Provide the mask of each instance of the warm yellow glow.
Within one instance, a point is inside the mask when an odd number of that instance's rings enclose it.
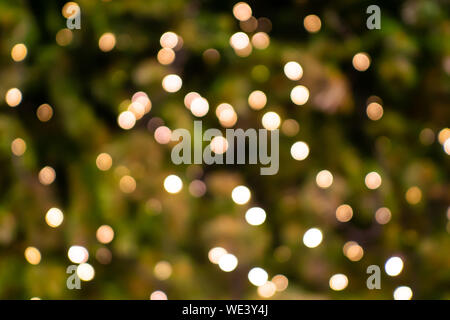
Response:
[[[439,143],[443,145],[450,137],[450,129],[448,128],[444,128],[440,130],[438,134],[438,139]]]
[[[233,34],[230,39],[230,45],[236,50],[242,50],[248,47],[250,43],[249,38],[246,33],[240,32],[236,32],[238,33]]]
[[[211,249],[210,250],[208,253],[208,258],[210,261],[211,262],[215,264],[218,264],[222,256],[225,256],[223,255],[227,254],[227,250],[221,247],[215,247]]]
[[[413,205],[417,204],[421,201],[422,197],[422,192],[420,188],[416,186],[413,186],[408,189],[405,195],[405,197],[408,203]]]
[[[55,37],[57,44],[61,46],[65,46],[69,45],[72,41],[73,37],[73,34],[71,30],[66,28],[60,29],[57,33]]]
[[[339,291],[344,290],[348,285],[348,279],[346,275],[342,274],[336,274],[332,276],[329,281],[329,285],[332,290]]]
[[[266,283],[258,287],[257,290],[258,295],[263,298],[269,298],[273,296],[276,292],[277,290],[276,286],[273,282],[269,281],[266,282]]]
[[[287,289],[289,282],[287,277],[281,274],[278,274],[273,277],[271,281],[275,284],[277,292],[278,291],[283,291]]]
[[[142,91],[137,91],[139,92],[134,93],[131,100],[133,104],[134,103],[138,103],[144,106],[145,110],[145,113],[148,113],[151,109],[152,105],[151,101],[146,93]]]
[[[403,264],[404,266],[402,259],[399,257],[395,256],[388,259],[385,264],[385,270],[388,275],[393,277],[398,275],[402,272],[403,268]]]
[[[232,200],[237,204],[241,205],[245,204],[250,200],[251,194],[250,190],[245,186],[241,186],[243,185],[233,188],[231,196],[232,196]]]
[[[164,126],[160,126],[155,130],[154,135],[155,140],[160,144],[166,144],[170,142],[171,140],[172,132],[169,127]]]
[[[388,208],[384,207],[383,207],[381,208],[380,208],[376,211],[375,216],[376,221],[380,224],[387,224],[391,219],[391,212]]]
[[[39,250],[37,248],[33,247],[27,247],[25,250],[24,255],[27,262],[33,265],[36,265],[40,263],[41,259],[41,254]]]
[[[371,62],[368,54],[364,52],[359,53],[355,54],[352,60],[353,67],[357,70],[363,72],[361,71],[366,71],[369,67]]]
[[[238,263],[238,259],[233,254],[227,253],[220,256],[218,264],[220,269],[225,272],[230,272],[234,270],[237,267]]]
[[[42,122],[46,122],[50,120],[52,118],[53,114],[53,110],[51,106],[47,104],[43,104],[39,106],[36,112],[37,118]]]
[[[108,225],[102,225],[97,229],[96,234],[97,239],[100,243],[107,244],[111,242],[114,238],[114,230]]]
[[[135,115],[136,120],[137,120],[143,117],[145,114],[146,113],[145,106],[141,103],[137,101],[134,102],[133,102],[128,106],[127,110],[131,112]]]
[[[222,154],[226,152],[228,148],[228,142],[225,137],[220,136],[216,136],[211,140],[210,147],[213,152],[217,154]]]
[[[99,39],[98,45],[99,45],[100,50],[104,52],[108,52],[112,50],[115,46],[116,42],[116,38],[114,34],[110,32],[106,32],[108,33],[104,33]]]
[[[179,39],[177,34],[169,31],[170,32],[166,32],[161,36],[160,41],[160,43],[161,47],[166,48],[168,48],[172,49],[176,47],[178,43]]]
[[[61,225],[64,219],[64,217],[63,213],[60,209],[56,208],[52,208],[47,211],[45,218],[46,223],[51,227],[55,228]]]
[[[316,183],[319,187],[324,189],[328,188],[332,185],[333,181],[333,176],[330,171],[326,170],[321,170],[316,176]]]
[[[371,102],[367,107],[366,111],[368,118],[375,121],[381,119],[381,118],[383,115],[383,108],[380,104],[376,102]]]
[[[336,219],[341,222],[346,222],[350,221],[353,216],[353,210],[351,206],[347,204],[341,204],[336,210]]]
[[[432,129],[428,128],[424,128],[420,133],[419,138],[422,144],[426,145],[430,145],[434,142],[435,138],[435,135]]]
[[[21,43],[14,45],[12,49],[11,50],[11,56],[13,60],[17,62],[21,61],[25,59],[27,55],[27,48],[24,43]]]
[[[168,300],[167,295],[162,291],[159,290],[157,291],[152,292],[150,296],[150,300]]]
[[[303,238],[303,242],[306,247],[310,248],[314,248],[318,246],[319,246],[322,241],[323,237],[323,235],[320,229],[316,228],[312,228],[308,230],[304,234]]]
[[[449,155],[450,155],[450,138],[448,139],[444,142],[443,148],[445,152]]]
[[[162,81],[162,85],[164,90],[168,92],[172,93],[176,92],[180,90],[182,86],[182,80],[179,76],[174,74],[170,74],[170,75],[165,76]]]
[[[233,14],[235,17],[237,19],[241,21],[245,21],[251,18],[252,14],[252,10],[250,6],[246,3],[244,2],[240,2],[236,4],[235,4],[233,8]]]
[[[11,144],[11,149],[12,153],[16,156],[22,156],[25,152],[27,147],[25,142],[24,140],[20,138],[17,138],[13,140]]]
[[[75,245],[76,246],[71,246],[68,251],[68,257],[71,262],[78,264],[86,262],[88,260],[89,256],[87,249],[81,246]]]
[[[189,185],[189,191],[191,195],[198,198],[203,196],[206,193],[207,189],[206,185],[203,181],[196,179],[198,180],[193,180]]]
[[[410,287],[406,286],[399,286],[401,287],[397,287],[394,291],[393,296],[395,300],[411,300],[413,295],[413,293]]]
[[[41,169],[38,175],[38,178],[41,184],[45,185],[49,185],[54,182],[55,178],[56,178],[56,174],[55,170],[51,167],[49,166],[45,166],[45,167]]]
[[[119,184],[120,190],[125,193],[131,193],[135,191],[136,187],[136,182],[134,178],[128,175],[125,175],[120,179]]]
[[[261,50],[265,49],[269,46],[270,42],[270,37],[264,32],[257,32],[252,36],[251,41],[252,45],[257,49]]]
[[[284,67],[284,72],[287,78],[288,78],[291,80],[298,80],[302,78],[303,74],[303,70],[300,64],[294,61],[289,61],[291,62],[286,63]]]
[[[265,129],[270,130],[276,130],[280,126],[281,120],[280,116],[275,112],[268,112],[264,114],[262,118],[262,124]]]
[[[197,97],[196,99],[195,97],[191,104],[191,112],[194,116],[198,117],[202,117],[206,115],[208,113],[209,109],[209,104],[207,100],[205,98],[201,97]]]
[[[96,166],[102,171],[106,171],[110,169],[113,161],[111,156],[107,153],[101,153],[97,156],[96,161]]]
[[[166,177],[164,181],[164,187],[167,192],[173,194],[177,193],[181,191],[183,185],[182,181],[178,176],[174,175],[170,175]]]
[[[190,92],[185,96],[184,100],[184,104],[186,108],[190,110],[191,106],[192,103],[195,98],[199,98],[202,96],[199,93],[195,92]]]
[[[76,272],[77,272],[78,277],[83,281],[91,281],[94,277],[95,273],[94,269],[90,264],[86,263],[81,263],[77,268]]]
[[[285,120],[284,120],[281,127],[281,131],[287,136],[292,137],[296,135],[299,131],[300,127],[297,121],[293,119],[287,119]]]
[[[251,225],[256,226],[263,224],[266,219],[266,214],[265,210],[259,207],[253,207],[249,209],[248,209],[245,215],[245,218],[247,222]]]
[[[172,272],[172,267],[170,263],[166,261],[159,261],[155,266],[153,271],[155,276],[158,280],[165,280],[169,278],[171,276]]]
[[[117,121],[119,126],[123,129],[128,130],[134,127],[134,126],[136,122],[136,118],[133,112],[129,111],[124,111],[119,114],[118,119]]]
[[[376,172],[371,172],[367,174],[365,178],[365,184],[367,187],[368,188],[373,190],[378,188],[380,187],[382,183],[382,179],[380,175]]]
[[[357,261],[361,260],[364,254],[364,250],[363,249],[357,242],[353,241],[349,241],[344,244],[343,249],[344,254],[349,260],[353,261]]]
[[[8,90],[5,96],[5,100],[7,104],[11,107],[15,107],[20,104],[20,103],[22,100],[22,95],[21,91],[17,88],[12,88]]]
[[[290,96],[293,103],[297,105],[303,105],[308,101],[309,97],[309,89],[302,85],[298,85],[291,90]]]
[[[263,109],[267,102],[267,98],[264,92],[259,90],[254,90],[256,91],[251,92],[248,98],[248,103],[251,108],[255,110],[258,110]]]
[[[110,250],[108,248],[102,247],[103,248],[99,248],[96,252],[96,258],[100,263],[105,265],[110,263],[112,259],[112,254]]]
[[[232,127],[237,121],[237,115],[233,108],[230,104],[226,103],[222,103],[217,106],[216,111],[216,115],[218,118],[221,125],[226,128]]]
[[[292,145],[290,150],[291,154],[291,155],[295,160],[299,160],[299,161],[303,160],[307,158],[309,154],[309,148],[307,144],[305,142],[301,141],[297,141]]]
[[[163,48],[158,52],[157,57],[157,59],[160,64],[164,65],[168,65],[172,63],[175,59],[175,52],[170,48]]]
[[[78,4],[75,2],[70,1],[70,2],[65,3],[65,4],[62,9],[62,14],[66,19],[70,17],[73,17],[76,13],[80,12],[80,8]]]
[[[268,273],[263,269],[259,267],[255,267],[250,270],[248,274],[248,278],[250,282],[251,283],[256,286],[261,286],[265,284],[267,282],[268,278]]]
[[[312,14],[305,17],[303,23],[306,30],[311,33],[315,33],[319,31],[321,28],[321,21],[319,17],[316,15]]]
[[[248,57],[252,52],[252,48],[253,48],[251,43],[249,42],[247,46],[245,48],[241,49],[237,49],[235,48],[234,50],[237,56],[242,57]]]

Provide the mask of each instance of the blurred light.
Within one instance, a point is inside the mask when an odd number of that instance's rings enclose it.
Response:
[[[258,22],[256,18],[252,16],[250,18],[244,21],[239,21],[239,25],[242,31],[243,30],[245,32],[250,33],[254,32],[257,28],[258,26]]]
[[[238,264],[238,259],[232,254],[226,253],[221,256],[218,263],[219,267],[222,271],[229,272],[233,271],[237,266]]]
[[[223,127],[228,128],[234,126],[237,121],[237,115],[232,106],[226,103],[221,103],[216,109],[216,115],[218,118],[220,123]]]
[[[290,95],[292,102],[297,105],[303,105],[308,101],[309,97],[309,91],[306,87],[302,85],[297,85],[299,86],[294,87],[291,92]]]
[[[151,101],[146,93],[141,91],[137,91],[139,92],[134,93],[131,100],[133,103],[136,102],[144,106],[145,110],[145,113],[148,113],[151,109],[152,105]]]
[[[422,144],[426,145],[430,145],[434,142],[435,138],[435,135],[432,129],[428,128],[424,128],[420,133],[419,138]]]
[[[37,297],[34,297],[30,298],[30,300],[41,300],[41,298]]]
[[[182,79],[177,75],[173,74],[169,74],[163,78],[162,83],[163,89],[168,92],[172,93],[176,92],[180,90],[182,86]]]
[[[405,197],[408,203],[413,205],[417,204],[421,201],[422,197],[422,192],[420,188],[416,186],[413,186],[408,189],[405,195]]]
[[[15,107],[20,104],[20,103],[22,100],[22,95],[21,91],[17,88],[12,88],[8,90],[5,96],[5,100],[7,104],[11,107]]]
[[[388,208],[384,207],[383,207],[381,208],[380,208],[376,211],[375,216],[376,221],[380,224],[387,224],[391,219],[391,212]]]
[[[154,135],[155,140],[160,144],[166,144],[170,142],[171,140],[172,132],[168,127],[164,126],[160,126],[155,130]]]
[[[124,111],[119,114],[118,119],[117,121],[119,126],[123,129],[128,130],[134,127],[134,126],[136,122],[136,118],[133,112],[129,111]]]
[[[228,143],[227,139],[221,136],[215,136],[211,141],[210,146],[211,149],[214,153],[218,154],[222,154],[226,152],[228,148]]]
[[[390,276],[395,276],[399,275],[402,272],[403,266],[404,265],[402,259],[399,257],[395,256],[388,259],[385,264],[385,269],[386,273]]]
[[[379,188],[382,182],[382,179],[380,175],[376,172],[371,172],[367,174],[365,178],[365,184],[367,187],[368,188],[373,190]]]
[[[71,30],[66,28],[62,28],[64,29],[59,30],[56,35],[55,38],[57,44],[61,46],[65,46],[69,45],[72,41],[73,37],[73,34]]]
[[[63,213],[60,209],[56,208],[52,208],[47,211],[45,218],[46,223],[51,227],[55,228],[61,225],[64,219],[64,217]]]
[[[166,261],[161,261],[157,263],[154,268],[154,273],[155,277],[159,280],[165,280],[169,278],[171,276],[172,272],[172,267],[170,263]]]
[[[287,62],[284,67],[284,72],[287,78],[288,78],[291,80],[298,80],[302,78],[303,74],[303,70],[300,64],[296,62],[293,61]]]
[[[51,106],[47,104],[43,104],[39,106],[36,112],[37,118],[42,122],[46,122],[50,120],[52,118],[53,114],[53,110]]]
[[[105,265],[110,263],[112,259],[112,254],[110,250],[106,248],[99,248],[96,252],[96,258],[99,262],[100,263]]]
[[[276,292],[277,290],[276,286],[273,282],[269,281],[267,281],[267,282],[257,288],[257,292],[260,297],[265,298],[269,298],[273,296]]]
[[[264,114],[262,118],[262,124],[265,129],[270,130],[275,130],[280,126],[281,120],[280,116],[275,112],[268,112]]]
[[[346,222],[350,221],[353,216],[353,210],[351,206],[347,204],[341,204],[336,210],[336,217],[338,221],[342,222]]]
[[[248,103],[251,108],[255,110],[258,110],[263,109],[267,102],[267,98],[264,92],[259,90],[254,90],[256,91],[251,92],[248,98]]]
[[[339,291],[344,290],[348,285],[348,279],[346,275],[342,274],[336,274],[332,276],[329,281],[329,285],[332,290]]]
[[[256,226],[263,224],[266,219],[266,214],[265,210],[259,207],[253,207],[249,209],[248,209],[245,215],[245,218],[247,222],[251,225]]]
[[[158,291],[160,290],[152,292],[150,296],[150,300],[166,300],[168,299],[166,294],[162,291]]]
[[[413,293],[410,287],[406,286],[399,286],[401,287],[397,287],[394,291],[393,296],[395,300],[411,300],[413,295]]]
[[[86,263],[81,263],[77,268],[76,272],[77,272],[78,277],[83,281],[91,281],[94,277],[95,273],[94,269],[90,264]]]
[[[75,2],[70,1],[70,2],[65,3],[65,4],[62,9],[62,14],[66,19],[72,17],[75,13],[79,13],[80,12],[80,8],[78,4]],[[69,9],[74,9],[72,10]],[[74,10],[75,10],[75,12],[73,11]]]
[[[278,291],[283,291],[287,289],[288,285],[289,282],[287,277],[281,274],[278,274],[273,277],[271,281],[275,284],[277,292]]]
[[[265,284],[266,283],[268,279],[268,275],[266,271],[263,269],[259,267],[255,267],[250,270],[248,274],[248,278],[250,282],[251,283],[256,286],[260,286]]]
[[[375,121],[381,119],[381,118],[383,115],[383,108],[380,104],[376,102],[371,102],[367,107],[366,111],[368,118]]]
[[[213,48],[208,48],[210,49],[205,50],[202,55],[205,62],[211,65],[214,64],[216,64],[220,59],[220,52]]]
[[[178,176],[174,175],[170,175],[166,177],[164,181],[164,187],[167,192],[173,194],[180,192],[183,184],[181,179]]]
[[[23,139],[19,138],[15,138],[11,143],[11,149],[12,153],[16,156],[21,156],[25,153],[26,149],[27,148],[26,143]]]
[[[68,257],[71,262],[78,264],[83,263],[87,261],[89,257],[89,254],[86,248],[80,246],[74,245],[76,246],[71,246],[68,251]]]
[[[257,23],[258,21],[258,30],[263,31],[267,33],[271,31],[272,29],[272,23],[269,19],[265,17],[260,17],[262,18],[258,18]]]
[[[175,59],[175,53],[172,49],[168,48],[163,48],[158,51],[157,58],[158,62],[163,65],[168,65],[172,63]]]
[[[178,43],[179,39],[177,35],[173,32],[167,32],[163,34],[160,39],[160,43],[163,48],[168,48],[172,49],[176,47]]]
[[[307,144],[305,142],[301,141],[297,141],[292,145],[290,150],[291,154],[291,155],[295,160],[299,160],[299,161],[303,160],[307,158],[309,154],[309,148]]]
[[[19,62],[25,59],[27,55],[27,48],[24,43],[20,43],[15,45],[14,45],[12,49],[11,50],[11,56],[14,61]]]
[[[48,166],[45,166],[45,167],[41,169],[38,175],[38,178],[41,184],[45,185],[49,185],[55,181],[56,175],[55,171],[52,167]]]
[[[41,259],[41,254],[39,250],[37,248],[33,247],[27,247],[25,250],[24,255],[27,262],[33,265],[36,265],[40,263]]]
[[[241,186],[243,185],[233,188],[231,196],[232,196],[232,200],[237,204],[242,205],[246,203],[250,200],[251,194],[250,190],[245,186]]]
[[[309,248],[314,248],[318,246],[319,246],[322,241],[323,237],[321,230],[317,228],[312,228],[308,230],[304,233],[303,240],[304,245],[308,247]]]
[[[284,120],[281,127],[281,131],[287,136],[292,137],[296,135],[299,131],[300,127],[297,121],[293,119],[287,119],[285,120]]]
[[[113,240],[114,236],[114,231],[111,226],[107,225],[102,225],[97,229],[96,234],[97,239],[100,243],[107,244],[111,242]]]
[[[227,254],[227,250],[221,247],[215,247],[211,249],[210,250],[208,253],[208,257],[211,263],[218,264],[220,260],[220,258],[226,254]]]
[[[438,139],[439,143],[443,145],[450,137],[450,129],[448,128],[443,128],[443,129],[439,131],[438,135]]]
[[[449,155],[450,155],[450,138],[448,138],[445,142],[443,146],[445,152]]]
[[[353,241],[349,241],[344,244],[343,249],[344,254],[349,260],[353,261],[357,261],[361,260],[364,254],[364,250],[363,249],[357,242]]]
[[[141,118],[145,115],[145,106],[141,103],[137,101],[134,102],[133,102],[128,106],[127,110],[133,113],[136,119],[137,120]]]
[[[101,153],[97,156],[96,161],[96,165],[100,171],[105,171],[109,170],[112,166],[112,157],[107,153]]]
[[[127,193],[131,193],[135,191],[136,187],[136,182],[134,178],[128,175],[124,175],[120,180],[119,183],[119,187],[122,192]]]
[[[200,180],[193,180],[189,185],[189,191],[191,195],[195,197],[199,197],[203,196],[206,192],[206,186],[204,182]]]
[[[249,41],[249,37],[245,33],[241,32],[236,32],[238,33],[233,34],[230,39],[230,45],[236,50],[242,50],[248,47],[250,43]]]
[[[252,10],[250,6],[246,3],[244,2],[240,2],[236,4],[235,4],[233,8],[233,14],[235,17],[237,19],[241,21],[245,21],[251,18],[252,14]]]
[[[270,37],[264,32],[257,32],[252,36],[251,41],[252,45],[257,49],[261,50],[265,49],[269,46],[270,42]]]
[[[104,33],[99,39],[98,45],[99,45],[100,50],[104,52],[108,52],[112,50],[115,46],[116,42],[116,38],[114,34],[110,32],[106,32],[108,33]]]
[[[206,115],[208,113],[209,109],[209,104],[207,100],[205,98],[201,97],[197,97],[196,99],[195,97],[191,103],[191,112],[194,116],[198,117],[202,117]]]
[[[187,109],[190,109],[192,103],[195,98],[199,98],[202,96],[199,93],[195,92],[190,92],[185,96],[184,101],[184,103]]]
[[[369,68],[370,64],[370,58],[368,54],[364,52],[362,52],[354,55],[352,62],[354,68],[359,71],[365,71]]]
[[[316,15],[312,14],[305,17],[303,23],[306,30],[311,33],[315,33],[319,31],[321,28],[321,21],[319,17]]]
[[[321,170],[316,176],[316,183],[319,187],[324,189],[328,188],[332,185],[333,181],[333,176],[330,171],[326,170]]]

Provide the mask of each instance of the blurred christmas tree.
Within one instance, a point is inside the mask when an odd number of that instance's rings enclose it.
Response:
[[[41,298],[158,299],[236,299],[263,298],[286,299],[334,298],[388,299],[401,297],[450,299],[449,176],[450,132],[450,11],[447,1],[413,0],[381,4],[381,29],[369,30],[366,25],[368,1],[335,1],[235,2],[171,0],[167,1],[47,1],[1,0],[0,5],[0,94],[5,98],[0,105],[0,298]],[[260,165],[175,165],[171,160],[171,129],[184,128],[193,131],[193,120],[202,119],[204,128],[280,128],[280,171],[274,176],[259,175]],[[381,266],[381,290],[369,290],[366,285],[368,265]],[[81,290],[68,290],[66,267],[80,263],[76,273],[82,278]],[[81,28],[70,30],[65,24],[79,9]]]

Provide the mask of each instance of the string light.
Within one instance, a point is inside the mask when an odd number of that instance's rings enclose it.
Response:
[[[244,21],[249,20],[252,15],[252,10],[250,6],[246,3],[244,2],[240,2],[236,4],[235,4],[233,8],[233,14],[237,20]]]
[[[53,114],[53,110],[51,106],[47,104],[43,104],[39,106],[36,112],[37,118],[42,122],[46,122],[50,120],[52,118]]]
[[[275,130],[280,126],[281,120],[280,116],[275,112],[268,112],[264,114],[262,118],[262,124],[265,129],[270,130],[270,131]]]
[[[380,208],[376,211],[375,216],[376,221],[380,224],[386,224],[391,220],[391,216],[392,216],[391,212],[388,208],[384,207],[383,207],[381,208]]]
[[[77,267],[76,272],[79,278],[83,281],[91,281],[94,277],[95,273],[94,269],[90,264],[86,263],[82,263]]]
[[[422,197],[422,192],[420,188],[416,186],[413,186],[408,189],[405,195],[405,197],[408,203],[412,205],[418,204],[421,201]]]
[[[170,93],[172,93],[176,92],[180,90],[182,86],[182,80],[178,75],[172,74],[168,74],[170,75],[165,76],[162,81],[162,85],[164,90]]]
[[[289,61],[291,62],[286,63],[284,67],[284,72],[287,78],[288,78],[291,80],[298,80],[302,78],[303,74],[303,70],[300,64],[294,61]]]
[[[236,50],[242,50],[248,47],[250,43],[249,37],[245,33],[241,32],[236,32],[238,33],[233,34],[230,39],[230,45]]]
[[[380,119],[383,115],[383,108],[379,103],[375,102],[371,102],[367,107],[366,111],[367,115],[371,120],[376,121]]]
[[[51,167],[50,166],[46,166],[40,170],[38,176],[38,178],[41,184],[45,185],[49,185],[54,182],[55,178],[56,178],[56,174],[55,170]]]
[[[352,60],[353,67],[357,70],[362,72],[367,70],[369,68],[370,64],[370,58],[368,54],[364,52],[360,52],[360,53],[355,54]]]
[[[228,142],[225,137],[220,136],[216,136],[211,140],[210,147],[213,152],[217,154],[222,154],[226,152],[228,148]]]
[[[160,126],[155,130],[154,135],[155,140],[160,144],[168,144],[171,140],[172,132],[168,127],[164,126]]]
[[[251,92],[248,98],[248,103],[251,108],[255,110],[259,110],[265,107],[265,106],[267,102],[267,98],[264,92],[259,90],[254,90],[256,91]]]
[[[167,176],[164,181],[164,187],[167,192],[173,194],[175,194],[181,191],[183,184],[181,179],[177,176],[172,174],[172,175]]]
[[[266,214],[265,210],[259,207],[253,207],[249,209],[248,209],[245,215],[245,218],[247,222],[251,225],[256,226],[263,224],[266,219]]]
[[[170,32],[166,32],[161,36],[160,41],[160,43],[161,47],[166,48],[172,49],[176,47],[178,43],[179,39],[176,33],[169,31]]]
[[[12,153],[16,156],[22,156],[25,152],[27,147],[26,143],[23,139],[19,138],[15,138],[11,143],[11,149]]]
[[[238,263],[238,259],[233,254],[227,253],[225,254],[224,254],[219,258],[219,262],[218,264],[220,269],[225,272],[230,272],[234,270],[237,267]]]
[[[232,200],[237,204],[241,205],[245,204],[250,200],[251,194],[250,190],[245,186],[241,186],[243,185],[233,188],[231,196],[232,196]]]
[[[106,52],[113,50],[116,44],[116,38],[114,34],[110,32],[109,32],[102,34],[100,38],[99,39],[98,44],[101,51]]]
[[[255,267],[250,270],[248,274],[248,278],[250,282],[251,283],[256,286],[260,286],[264,285],[267,281],[268,280],[268,276],[267,272],[263,269],[259,267]]]
[[[136,122],[136,118],[133,112],[129,111],[124,111],[119,114],[118,119],[117,121],[119,126],[123,129],[128,130],[134,127],[134,126]]]
[[[273,296],[276,292],[277,290],[276,286],[273,282],[269,281],[267,281],[267,282],[257,288],[257,292],[260,297],[265,298],[269,298]]]
[[[364,251],[363,249],[357,242],[353,241],[349,241],[344,244],[343,248],[343,252],[344,254],[349,260],[354,261],[358,261],[362,259],[364,255]]]
[[[326,170],[321,170],[316,176],[316,182],[317,186],[323,189],[327,189],[328,188],[332,185],[333,181],[333,176],[330,171]]]
[[[385,266],[385,270],[388,275],[393,277],[398,275],[402,272],[403,266],[404,265],[402,260],[401,258],[397,256],[393,256],[386,261]]]
[[[316,15],[312,14],[305,17],[303,23],[306,30],[311,33],[315,33],[321,30],[321,21],[319,17]]]
[[[413,293],[410,287],[406,286],[398,286],[394,291],[393,296],[395,300],[411,300],[413,295]]]
[[[304,233],[303,240],[304,245],[308,247],[309,248],[314,248],[318,246],[319,246],[322,241],[323,237],[321,230],[317,228],[312,228],[308,230]]]
[[[309,98],[309,91],[306,87],[302,85],[298,85],[291,90],[290,97],[293,103],[297,105],[305,105]]]
[[[155,266],[153,271],[155,276],[158,280],[166,280],[171,277],[172,271],[172,267],[170,263],[166,261],[159,261]]]
[[[168,300],[167,295],[162,291],[158,290],[153,292],[152,292],[150,296],[150,300]]]
[[[110,169],[112,167],[112,163],[113,161],[111,156],[107,153],[101,153],[97,156],[96,161],[96,165],[98,169],[102,171],[106,171]]]
[[[27,55],[27,48],[25,44],[21,43],[14,45],[12,49],[11,50],[11,55],[12,59],[16,62],[19,62],[25,59]]]
[[[21,103],[22,99],[22,95],[21,91],[17,88],[12,88],[8,90],[5,96],[5,100],[7,104],[11,107],[15,107],[17,106]]]
[[[215,264],[218,264],[222,256],[225,256],[223,255],[227,254],[227,250],[221,247],[215,247],[211,249],[210,249],[208,253],[208,258],[210,261],[211,262]]]
[[[45,218],[46,223],[51,227],[55,228],[61,225],[64,219],[64,217],[63,213],[60,209],[56,208],[52,208],[47,211]]]
[[[365,178],[365,184],[367,187],[368,188],[373,190],[378,188],[381,186],[382,180],[381,176],[376,172],[371,172],[367,174]]]
[[[184,101],[185,107],[190,110],[192,101],[196,98],[200,98],[202,96],[196,92],[190,92],[185,96]]]
[[[299,131],[300,127],[297,121],[293,119],[287,119],[283,121],[281,128],[281,130],[286,136],[291,137],[295,136]]]
[[[271,281],[275,284],[276,288],[277,289],[275,290],[280,292],[286,290],[288,286],[289,282],[287,277],[281,274],[278,274],[273,277]]]
[[[97,240],[101,243],[106,244],[110,243],[114,238],[114,231],[111,226],[107,225],[103,225],[99,227],[96,232],[96,236]]]
[[[252,36],[251,41],[252,45],[257,49],[262,50],[266,49],[269,46],[270,42],[270,37],[264,32],[257,32]]]
[[[121,191],[128,194],[134,192],[136,188],[136,182],[134,178],[132,176],[128,175],[124,175],[120,180],[119,183],[119,187]]]
[[[71,262],[78,264],[86,262],[88,260],[89,256],[87,249],[82,246],[74,245],[69,248],[68,253],[68,257]]]
[[[450,129],[448,128],[444,128],[440,130],[438,134],[438,139],[439,143],[443,145],[450,137]]]
[[[27,247],[24,252],[25,260],[26,258],[27,262],[33,265],[36,265],[40,263],[41,259],[41,254],[39,250],[37,248],[33,247]]]
[[[170,48],[163,48],[158,51],[157,58],[158,62],[163,65],[168,65],[172,63],[175,59],[175,52]]]
[[[303,160],[307,158],[309,154],[309,148],[307,144],[305,142],[301,141],[297,141],[292,145],[290,150],[291,154],[291,155],[294,159],[299,161]]]
[[[71,30],[66,28],[62,28],[64,29],[60,29],[56,34],[55,39],[57,44],[61,46],[66,46],[70,44],[72,42],[73,38],[73,34]]]
[[[344,290],[348,285],[348,279],[346,275],[342,274],[336,274],[332,276],[329,281],[329,285],[332,290],[339,291]]]
[[[350,221],[353,216],[353,210],[351,206],[347,204],[341,204],[336,210],[336,219],[341,222],[346,222]]]
[[[189,191],[191,195],[198,198],[198,197],[202,197],[206,192],[206,186],[204,182],[200,180],[193,180],[189,185]]]
[[[208,113],[209,109],[209,104],[207,100],[205,98],[201,97],[197,97],[196,99],[195,97],[191,103],[191,112],[194,116],[198,117],[202,117],[206,115]]]

